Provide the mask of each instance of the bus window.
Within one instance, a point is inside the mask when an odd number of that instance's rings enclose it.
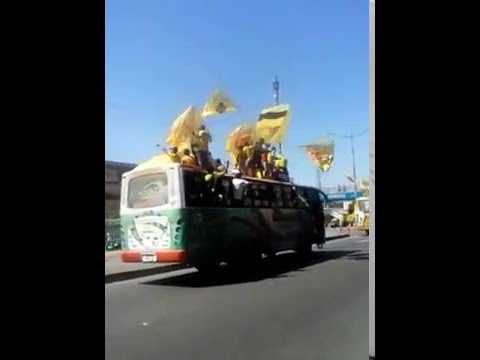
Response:
[[[221,206],[227,206],[227,207],[231,206],[232,202],[232,194],[233,190],[231,184],[231,179],[227,178],[224,178],[220,180],[216,183],[221,183],[221,186],[219,186],[217,196],[219,195],[221,196],[223,200]]]
[[[168,184],[168,179],[166,173],[156,173],[133,178],[129,181],[128,188],[127,206],[130,208],[146,208],[160,206],[168,204],[169,199]]]
[[[252,200],[253,206],[257,207],[261,207],[260,189],[259,184],[252,183],[251,188],[247,192],[247,196],[250,196]]]
[[[271,207],[271,194],[269,186],[266,185],[268,184],[261,184],[259,188],[259,193],[262,206],[262,207],[267,208]]]
[[[293,192],[292,191],[292,187],[287,185],[288,186],[282,186],[283,200],[285,206],[290,208],[294,207],[293,197],[292,196]]]
[[[274,186],[274,195],[275,203],[276,207],[280,208],[284,207],[283,196],[282,190],[280,186]]]
[[[325,207],[327,204],[328,203],[326,194],[321,191],[318,191],[318,192],[320,199],[321,202]]]
[[[200,172],[197,172],[185,170],[183,172],[184,176],[185,202],[187,207],[206,207],[211,206],[212,199],[206,183],[204,174]]]
[[[359,209],[360,211],[368,214],[369,212],[369,200],[365,200],[361,199],[363,200],[358,200]]]

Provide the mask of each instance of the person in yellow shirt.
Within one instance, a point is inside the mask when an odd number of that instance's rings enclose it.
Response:
[[[170,148],[170,149],[167,153],[168,157],[169,155],[170,161],[177,163],[180,163],[181,160],[179,155],[178,152],[178,148],[175,146],[174,146]]]
[[[198,134],[194,134],[194,143],[196,150],[196,156],[200,166],[205,169],[209,169],[210,165],[208,156],[209,148],[209,144],[212,140],[210,133],[206,129],[204,125],[200,125],[199,129]]]
[[[288,181],[288,177],[289,175],[287,167],[287,159],[281,154],[279,154],[275,156],[274,167],[274,179],[278,181]]]
[[[181,163],[183,166],[196,167],[198,166],[198,163],[196,158],[190,154],[190,150],[189,149],[185,149],[183,152],[183,155],[181,159]]]
[[[275,165],[276,155],[276,148],[273,146],[269,148],[267,154],[267,173],[266,177],[272,179]]]

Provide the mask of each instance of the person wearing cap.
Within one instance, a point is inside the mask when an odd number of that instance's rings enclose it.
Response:
[[[243,206],[243,199],[244,193],[249,184],[248,180],[242,179],[242,175],[240,171],[238,169],[234,169],[232,172],[233,176],[234,174],[234,179],[232,180],[233,192],[233,202],[234,206],[238,206],[239,207]]]

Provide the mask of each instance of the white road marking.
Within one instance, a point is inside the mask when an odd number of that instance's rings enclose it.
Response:
[[[359,243],[368,242],[369,242],[369,239],[366,239],[358,241]]]

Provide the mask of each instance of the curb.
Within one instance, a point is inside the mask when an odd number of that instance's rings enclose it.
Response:
[[[169,264],[171,265],[160,266],[156,268],[142,269],[117,273],[109,274],[105,274],[105,284],[129,280],[142,277],[160,274],[187,268],[191,267],[185,264]],[[350,234],[343,234],[339,235],[331,236],[326,238],[326,242],[338,239],[350,237]]]

